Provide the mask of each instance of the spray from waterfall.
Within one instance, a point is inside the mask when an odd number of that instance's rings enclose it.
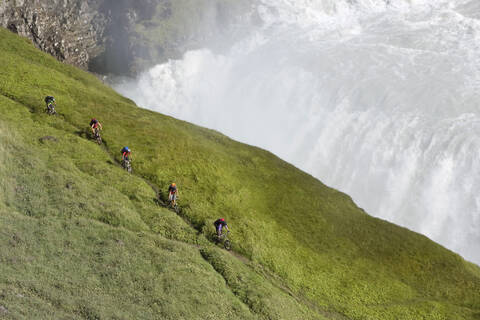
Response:
[[[221,131],[235,139],[265,148],[317,177],[327,184],[351,195],[357,203],[369,213],[420,232],[480,264],[480,166],[480,111],[478,106],[480,86],[480,5],[475,1],[433,1],[373,0],[365,1],[259,0],[253,10],[263,23],[251,27],[251,31],[227,51],[219,53],[208,49],[187,52],[182,60],[173,60],[153,68],[136,79],[116,85],[117,90],[136,101],[139,105]]]

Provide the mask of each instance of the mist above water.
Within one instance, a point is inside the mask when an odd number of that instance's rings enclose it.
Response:
[[[480,263],[480,162],[480,109],[480,1],[448,1],[430,0],[414,1],[392,0],[347,1],[293,0],[258,0],[251,12],[262,21],[226,52],[216,53],[208,48],[187,52],[182,60],[173,60],[153,68],[136,79],[118,84],[116,89],[142,106],[220,131],[235,139],[267,149],[315,176],[325,183],[351,195],[359,206],[371,214],[418,231],[475,262]]]

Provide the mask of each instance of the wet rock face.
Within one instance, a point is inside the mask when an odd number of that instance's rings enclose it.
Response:
[[[89,61],[101,52],[101,45],[105,27],[107,22],[104,16],[97,11],[99,7],[98,1],[60,0],[5,0],[0,2],[0,25],[18,34],[31,39],[36,46],[42,50],[51,54],[61,61],[87,69]]]
[[[239,24],[235,17],[239,16],[239,12],[248,8],[248,0],[72,0],[0,0],[0,27],[4,27],[20,35],[31,39],[38,48],[54,56],[59,60],[101,74],[131,75],[171,58],[179,57],[187,50],[201,47],[224,31],[228,30],[229,26]]]

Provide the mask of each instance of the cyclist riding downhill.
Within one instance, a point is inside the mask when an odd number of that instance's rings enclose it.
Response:
[[[102,139],[100,135],[100,130],[103,130],[102,124],[95,118],[92,118],[90,122],[90,127],[92,131],[93,137],[97,142],[99,144],[101,144],[102,143]]]
[[[225,249],[230,250],[231,250],[231,244],[229,240],[227,239],[227,235],[229,233],[229,229],[226,220],[223,218],[219,218],[213,223],[215,227],[216,231],[216,243],[217,243],[223,240],[223,242]],[[223,229],[227,229],[227,233],[223,233]]]
[[[131,161],[130,157],[131,153],[131,150],[126,146],[121,150],[122,156],[122,167],[130,173],[132,170],[131,165]]]
[[[178,196],[178,190],[176,184],[177,183],[172,183],[169,187],[168,191],[169,193],[169,198],[168,196],[169,204],[170,206],[175,209],[177,208],[177,203],[176,203]]]
[[[55,109],[56,105],[55,98],[52,96],[48,96],[44,98],[46,99],[45,100],[46,106],[45,112],[50,115],[54,115],[56,114],[56,110]]]

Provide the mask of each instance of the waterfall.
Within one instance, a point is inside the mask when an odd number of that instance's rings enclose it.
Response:
[[[250,30],[231,47],[220,52],[209,48],[186,52],[183,58],[156,66],[136,78],[116,84],[115,88],[144,107],[217,130],[237,140],[265,148],[313,175],[329,185],[351,195],[357,204],[371,214],[422,233],[476,263],[480,263],[480,190],[480,7],[479,1],[403,0],[329,0],[258,0],[252,7],[252,15],[262,22],[242,27]]]

